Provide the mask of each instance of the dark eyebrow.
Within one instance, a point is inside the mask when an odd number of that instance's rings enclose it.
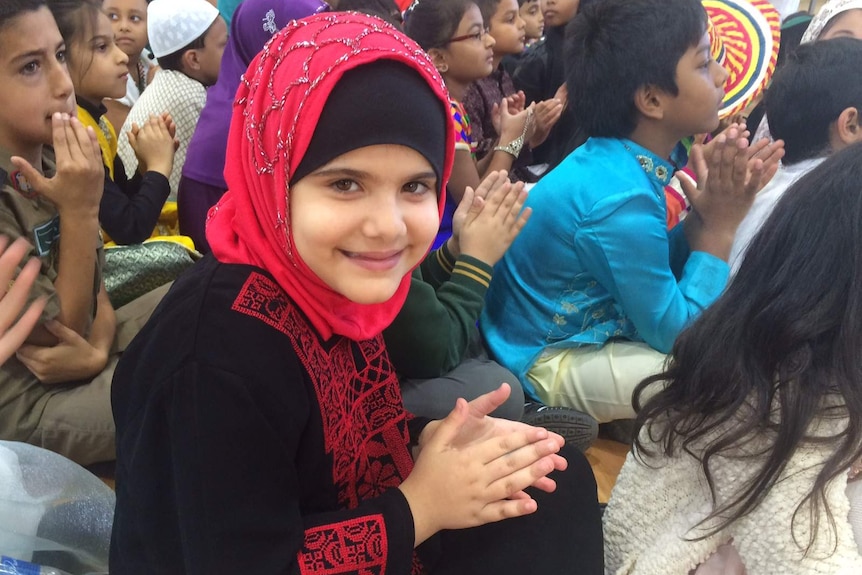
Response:
[[[351,168],[334,166],[329,168],[325,167],[315,171],[311,175],[315,177],[336,177],[355,178],[360,179],[369,177],[369,173],[364,171]],[[426,179],[432,178],[436,180],[437,176],[435,172],[431,171],[426,171],[413,174],[405,180],[410,181]]]
[[[113,36],[101,35],[97,35],[90,40],[90,45],[94,45],[100,42],[109,42],[113,40]]]
[[[360,178],[367,177],[368,173],[363,171],[350,168],[334,166],[329,168],[324,167],[310,174],[316,177],[323,177],[340,176]]]
[[[37,57],[44,57],[47,53],[43,50],[32,50],[13,57],[11,60],[13,63],[18,61],[27,60]],[[65,48],[65,41],[60,41],[54,51],[55,52],[59,51]]]

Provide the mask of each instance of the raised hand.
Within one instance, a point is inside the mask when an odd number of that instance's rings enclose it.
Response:
[[[530,208],[522,209],[527,196],[522,182],[511,184],[505,171],[490,173],[480,184],[475,192],[469,188],[465,191],[465,198],[459,206],[459,211],[467,199],[470,199],[469,208],[459,224],[460,230],[458,239],[460,252],[474,257],[491,266],[497,263],[526,224],[532,212]]]
[[[13,156],[11,160],[34,190],[54,204],[58,211],[62,213],[97,215],[103,191],[105,172],[100,148],[94,131],[80,123],[77,118],[64,114],[57,113],[52,116],[53,138],[56,166],[56,174],[50,178],[45,178],[41,172],[21,157]]]
[[[561,116],[564,108],[563,101],[556,99],[549,99],[533,105],[533,121],[532,128],[528,133],[528,142],[530,146],[534,148],[542,144],[547,138],[550,132]]]
[[[696,186],[686,178],[680,178],[683,189],[691,204],[693,218],[686,218],[686,233],[692,248],[704,251],[726,259],[738,225],[749,211],[755,196],[774,174],[783,155],[783,142],[759,142],[753,146],[749,146],[744,126],[732,125],[704,147],[696,143],[692,148],[690,165],[694,167],[698,178]]]
[[[139,172],[144,173],[151,170],[169,177],[173,167],[174,156],[178,143],[175,138],[175,132],[176,128],[169,114],[159,116],[151,115],[143,125],[139,126],[133,122],[131,130],[127,133],[130,145],[135,153],[139,163]]]
[[[21,237],[9,246],[6,236],[0,236],[0,286],[3,286],[3,294],[0,300],[0,365],[13,355],[24,342],[38,321],[46,303],[45,298],[38,298],[27,308],[28,294],[40,272],[40,261],[35,258],[29,259],[15,278],[16,272],[20,263],[25,257],[30,248],[29,244]]]

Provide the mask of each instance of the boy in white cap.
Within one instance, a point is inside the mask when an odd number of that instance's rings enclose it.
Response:
[[[152,82],[132,108],[119,134],[118,152],[128,175],[138,170],[137,158],[129,142],[128,132],[145,123],[151,115],[170,114],[176,125],[176,137],[179,143],[169,180],[171,189],[168,210],[174,202],[187,148],[206,100],[206,88],[217,81],[222,56],[227,40],[227,28],[217,9],[206,0],[153,0],[149,5],[147,14],[149,43],[161,67]]]

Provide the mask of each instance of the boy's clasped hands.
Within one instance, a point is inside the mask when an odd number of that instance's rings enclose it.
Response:
[[[689,164],[698,176],[696,185],[687,178],[681,178],[682,187],[692,207],[691,213],[685,220],[685,232],[692,250],[707,252],[727,260],[738,227],[749,211],[756,195],[775,175],[784,152],[784,145],[781,140],[774,142],[764,139],[750,145],[748,139],[749,133],[743,124],[732,124],[707,144],[695,143],[691,151]]]

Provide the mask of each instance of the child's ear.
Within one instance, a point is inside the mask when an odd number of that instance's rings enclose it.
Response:
[[[837,119],[830,127],[830,143],[833,151],[837,151],[857,142],[862,141],[862,125],[860,125],[860,117],[859,110],[854,107],[847,107],[839,115]]]
[[[437,48],[430,48],[428,53],[438,72],[442,74],[446,73],[448,70],[448,65],[446,57],[446,53],[442,50]]]
[[[636,89],[634,96],[634,104],[639,113],[648,119],[661,120],[664,114],[664,107],[666,104],[666,94],[654,85],[646,84]]]
[[[197,50],[191,49],[185,51],[182,56],[181,60],[184,69],[190,72],[195,72],[200,70],[201,68]]]

